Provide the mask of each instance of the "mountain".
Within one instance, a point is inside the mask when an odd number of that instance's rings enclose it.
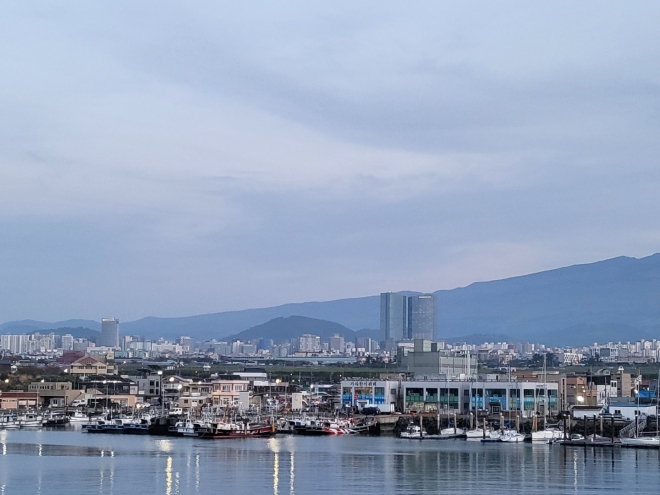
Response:
[[[318,319],[299,316],[292,316],[288,317],[279,317],[262,324],[252,327],[232,336],[227,339],[236,339],[244,341],[261,338],[269,338],[276,342],[279,342],[291,339],[296,338],[302,334],[310,334],[319,336],[323,339],[327,339],[337,334],[351,340],[355,338],[356,332],[334,322]]]
[[[177,318],[159,318],[151,317],[120,324],[121,334],[142,335],[149,337],[171,337],[186,335],[199,339],[224,338],[276,318],[292,316],[301,316],[323,320],[333,321],[346,327],[355,329],[370,328],[379,328],[379,296],[370,296],[366,297],[322,302],[292,303],[275,307],[244,310]]]
[[[508,336],[507,340],[582,345],[598,341],[632,341],[642,338],[657,338],[660,334],[660,253],[640,259],[621,257],[594,263],[578,265],[495,281],[474,283],[466,287],[435,292],[438,310],[438,337],[466,338],[471,335]],[[292,303],[270,308],[252,309],[178,318],[146,318],[121,324],[120,331],[124,334],[171,338],[180,335],[188,335],[197,339],[226,338],[274,319],[298,316],[333,322],[348,329],[379,329],[379,296],[372,296],[323,302]],[[5,334],[8,327],[40,325],[40,329],[63,326],[99,328],[100,322],[92,322],[97,326],[54,324],[27,320],[0,325],[0,332]]]
[[[547,339],[557,343],[565,343],[569,340],[583,345],[598,340],[634,340],[660,334],[660,253],[641,259],[621,257],[591,264],[579,265],[496,281],[476,283],[464,288],[436,292],[438,311],[438,326],[440,334],[461,336],[473,333],[504,333],[517,340],[534,340],[543,342]]]
[[[76,328],[80,327],[100,331],[101,327],[100,321],[76,319],[54,322],[47,322],[32,320],[11,321],[0,324],[0,334],[15,334],[30,333],[57,328]]]

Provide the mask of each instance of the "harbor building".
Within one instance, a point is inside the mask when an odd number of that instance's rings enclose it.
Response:
[[[101,324],[101,332],[99,345],[103,347],[118,348],[119,346],[119,320],[115,318],[103,318]]]
[[[408,346],[399,346],[397,353],[397,359],[399,371],[409,373],[418,378],[426,378],[435,379],[442,378],[453,379],[457,378],[466,379],[476,376],[477,364],[477,356],[471,355],[469,351],[444,349],[444,344],[422,339],[415,339],[412,348]]]
[[[559,383],[520,382],[515,380],[507,381],[499,381],[495,375],[485,375],[475,379],[395,380],[391,379],[385,380],[346,379],[341,381],[342,403],[343,407],[356,407],[361,408],[373,405],[392,404],[396,410],[406,413],[413,411],[436,412],[464,414],[475,413],[479,411],[518,412],[526,419],[538,414],[557,414],[559,410],[558,395]]]
[[[380,327],[381,333],[386,341],[390,340],[395,342],[403,339],[407,337],[406,320],[406,296],[396,293],[388,292],[380,294]]]
[[[421,295],[409,296],[407,299],[407,335],[409,339],[417,339],[434,340],[436,337],[436,306],[435,299],[433,294],[423,294]]]
[[[393,380],[376,380],[354,379],[350,379],[341,381],[342,399],[342,405],[348,407],[357,407],[361,409],[372,406],[381,406],[388,405],[387,410],[391,409],[393,410],[400,409],[399,396],[400,382]]]

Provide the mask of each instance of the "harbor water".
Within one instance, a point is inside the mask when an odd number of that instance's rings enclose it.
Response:
[[[91,494],[221,494],[244,495],[265,494],[282,495],[328,493],[364,494],[484,493],[531,494],[619,493],[634,494],[657,494],[660,486],[659,452],[655,450],[634,450],[615,448],[579,448],[550,445],[480,443],[461,440],[407,440],[389,437],[340,436],[336,437],[279,436],[267,439],[202,440],[194,438],[173,438],[146,436],[85,434],[78,431],[0,431],[0,495],[48,494],[53,495],[78,493]]]

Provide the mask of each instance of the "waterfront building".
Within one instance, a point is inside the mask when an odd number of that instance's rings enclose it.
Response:
[[[634,421],[636,417],[641,415],[652,416],[656,416],[658,412],[655,401],[651,403],[640,403],[634,400],[618,399],[614,399],[609,401],[607,412],[614,415],[619,415],[624,419],[628,421]]]
[[[383,336],[384,340],[391,340],[395,342],[403,339],[407,337],[406,320],[406,296],[396,293],[388,292],[380,294],[380,329]]]
[[[413,411],[438,412],[464,414],[485,410],[490,411],[495,410],[517,412],[523,417],[530,418],[537,414],[544,415],[546,408],[550,414],[556,414],[559,410],[559,383],[549,383],[510,381],[500,381],[496,375],[489,375],[471,379],[395,380],[378,380],[346,379],[341,381],[342,405],[346,407],[364,407],[365,405],[394,404],[397,410],[406,413]]]
[[[99,346],[115,348],[119,347],[119,320],[115,318],[103,318],[101,324],[101,332]]]
[[[432,340],[436,338],[436,306],[435,299],[433,294],[423,294],[421,295],[409,296],[407,299],[407,337],[410,339],[421,339]]]
[[[476,374],[477,366],[477,357],[468,351],[457,351],[445,349],[442,343],[437,343],[422,339],[416,339],[412,347],[400,345],[397,352],[397,359],[399,371],[410,373],[417,377],[426,377],[433,378],[437,377],[458,378],[467,378],[472,377]]]
[[[30,410],[35,409],[38,405],[38,393],[31,391],[26,392],[22,391],[12,391],[8,392],[3,392],[0,396],[0,410],[12,410],[16,411],[21,410]]]
[[[342,405],[346,407],[357,407],[362,410],[364,407],[390,405],[395,409],[400,409],[399,404],[399,396],[400,382],[393,380],[377,380],[357,379],[347,379],[341,381],[342,401]]]
[[[195,382],[194,380],[180,379],[181,391],[177,406],[185,411],[198,408],[206,405],[224,408],[228,408],[232,407],[246,410],[249,406],[250,395],[249,386],[250,381],[237,376],[226,376],[217,379]]]
[[[72,383],[67,381],[57,382],[45,382],[39,381],[28,384],[28,391],[38,393],[38,403],[39,407],[63,407],[70,406],[75,400],[84,395],[84,391],[72,389]]]

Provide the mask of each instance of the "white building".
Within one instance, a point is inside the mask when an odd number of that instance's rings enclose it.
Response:
[[[299,337],[298,342],[298,348],[299,352],[320,352],[321,346],[320,337],[315,335],[308,334],[304,334]]]
[[[546,409],[552,413],[558,412],[559,408],[559,383],[520,382],[515,380],[507,381],[480,378],[476,380],[370,380],[351,379],[341,381],[342,397],[342,405],[350,407],[363,407],[367,405],[396,404],[396,409],[402,412],[419,411],[432,412],[436,411],[455,412],[460,414],[481,410],[490,410],[494,405],[503,411],[521,411],[523,417],[531,417],[538,413],[543,415]]]

